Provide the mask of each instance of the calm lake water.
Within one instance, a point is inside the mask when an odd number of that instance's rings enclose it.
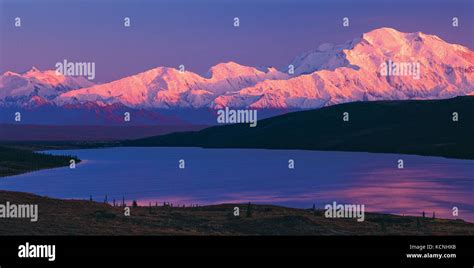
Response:
[[[0,189],[27,192],[58,198],[73,199],[89,199],[90,195],[95,200],[103,201],[107,194],[109,200],[138,200],[141,204],[170,202],[174,204],[212,204],[234,202],[246,202],[275,204],[309,209],[314,203],[319,209],[334,201],[338,203],[364,204],[366,211],[414,215],[420,215],[424,210],[430,217],[434,210],[437,217],[453,218],[452,211],[454,206],[459,208],[459,218],[474,222],[474,161],[404,155],[343,152],[331,152],[288,150],[234,149],[166,148],[115,148],[47,151],[52,154],[69,154],[77,156],[83,160],[75,169],[63,168],[49,169],[0,179]],[[295,159],[295,169],[288,169],[288,159]],[[397,169],[397,159],[404,159],[404,169]],[[178,169],[179,159],[185,159],[185,169]]]

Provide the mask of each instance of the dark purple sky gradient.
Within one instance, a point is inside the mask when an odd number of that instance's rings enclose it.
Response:
[[[400,1],[382,0],[345,1],[259,0],[216,0],[120,1],[104,0],[100,1],[18,0],[0,0],[0,72],[11,71],[22,72],[33,66],[43,69],[54,69],[55,62],[66,60],[96,62],[96,82],[106,82],[159,66],[176,67],[182,63],[189,70],[203,74],[216,63],[232,60],[242,64],[254,66],[274,66],[280,68],[289,64],[295,56],[318,47],[322,43],[343,43],[375,28],[386,26],[406,32],[420,31],[437,35],[449,42],[462,44],[474,50],[474,0],[404,0]],[[131,17],[132,28],[123,28],[123,19],[126,15]],[[450,23],[453,16],[460,17],[460,27],[454,29]],[[342,19],[345,15],[351,19],[350,28],[342,28]],[[16,16],[22,17],[22,28],[15,28],[13,24]],[[239,28],[233,28],[233,17],[240,17],[241,24]]]

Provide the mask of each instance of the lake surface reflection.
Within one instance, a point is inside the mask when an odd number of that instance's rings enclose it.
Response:
[[[39,171],[0,179],[0,189],[27,192],[59,198],[72,199],[89,199],[90,195],[95,200],[103,201],[107,194],[108,200],[138,200],[141,204],[169,202],[177,205],[229,203],[239,202],[267,203],[293,207],[310,208],[314,203],[319,209],[334,201],[338,203],[364,204],[366,211],[413,215],[420,215],[424,210],[429,217],[434,211],[437,217],[453,219],[452,210],[454,206],[459,208],[459,218],[474,222],[474,161],[408,155],[288,150],[171,148],[114,148],[47,151],[52,154],[74,154],[83,160],[75,169],[61,168]],[[397,159],[404,159],[405,169],[397,169]],[[288,169],[289,158],[295,160],[295,169]],[[181,159],[185,160],[185,169],[179,169],[177,163]]]

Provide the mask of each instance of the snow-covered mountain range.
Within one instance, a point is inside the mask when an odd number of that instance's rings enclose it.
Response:
[[[0,106],[36,106],[51,102],[61,94],[71,90],[89,87],[93,85],[93,83],[83,77],[78,77],[66,76],[58,74],[53,70],[41,71],[34,67],[33,66],[30,70],[22,74],[16,73],[9,71],[6,72],[0,76]]]
[[[99,106],[121,105],[135,109],[163,109],[200,108],[215,109],[227,106],[236,108],[307,109],[347,102],[367,100],[435,99],[474,94],[474,52],[464,46],[448,43],[436,36],[422,33],[403,33],[391,28],[378,28],[341,45],[323,44],[318,49],[306,53],[296,58],[291,64],[294,72],[272,68],[258,68],[240,65],[234,62],[221,63],[213,66],[205,77],[189,71],[180,72],[177,68],[160,67],[104,84],[93,84],[83,77],[65,77],[53,71],[40,71],[34,68],[23,74],[7,72],[0,76],[0,106],[9,107],[33,107],[47,105],[62,107],[79,107],[92,104]],[[401,75],[384,75],[384,62],[417,65],[411,72],[418,72],[418,78],[415,74]]]

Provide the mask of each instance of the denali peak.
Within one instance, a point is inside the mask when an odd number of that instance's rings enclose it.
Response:
[[[95,103],[100,106],[118,104],[140,109],[219,108],[228,107],[238,108],[303,109],[317,108],[338,103],[367,100],[439,99],[474,93],[474,52],[464,46],[448,43],[436,36],[419,32],[411,33],[403,33],[391,28],[378,28],[340,45],[326,43],[319,45],[317,49],[303,54],[293,60],[294,74],[272,68],[259,68],[241,65],[235,62],[220,63],[210,68],[207,74],[203,76],[189,71],[181,71],[175,68],[159,67],[107,83],[94,85],[84,78],[57,76],[51,71],[32,70],[24,74],[7,72],[0,76],[0,105],[8,105],[28,103],[36,95],[35,103],[49,102],[61,106],[70,104],[79,105],[87,103]],[[413,74],[399,71],[404,67],[416,66],[419,73]]]

